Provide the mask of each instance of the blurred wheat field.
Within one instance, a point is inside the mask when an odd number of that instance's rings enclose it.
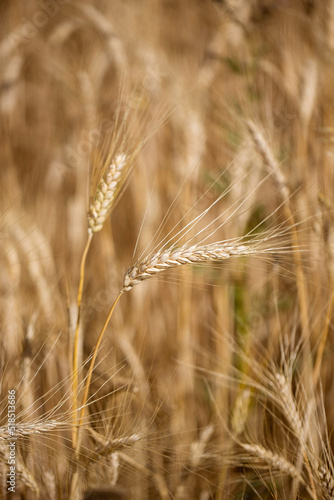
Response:
[[[305,0],[181,0],[106,1],[102,0],[14,0],[0,4],[0,161],[0,346],[0,499],[216,499],[334,499],[333,424],[334,420],[333,347],[333,283],[334,95],[334,2]]]

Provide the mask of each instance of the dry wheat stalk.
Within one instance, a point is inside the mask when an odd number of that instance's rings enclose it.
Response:
[[[259,249],[258,245],[244,244],[232,244],[229,242],[218,242],[213,244],[203,245],[198,245],[175,247],[160,250],[138,262],[133,266],[129,268],[124,277],[122,292],[126,292],[132,289],[133,286],[143,281],[152,277],[161,272],[178,267],[183,265],[219,261],[225,260],[234,257],[239,257],[247,255],[251,255],[274,252],[274,249]]]
[[[123,153],[117,155],[106,170],[100,181],[96,190],[94,198],[90,205],[88,215],[88,226],[89,224],[88,232],[92,234],[101,230],[106,219],[110,212],[117,193],[124,176],[127,156]]]

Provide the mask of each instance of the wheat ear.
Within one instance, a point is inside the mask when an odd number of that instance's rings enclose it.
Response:
[[[324,493],[324,497],[328,500],[334,500],[334,479],[333,475],[329,469],[323,464],[319,464],[319,465],[316,471],[317,476],[323,492]]]
[[[129,268],[124,277],[123,282],[123,292],[130,291],[135,285],[156,275],[163,271],[175,268],[184,265],[226,260],[232,257],[237,257],[262,253],[267,253],[274,252],[276,249],[259,249],[258,245],[232,244],[226,241],[205,245],[197,245],[176,247],[172,247],[168,249],[161,250],[154,254],[145,258]]]
[[[291,386],[286,377],[286,376],[280,373],[276,373],[275,377],[278,384],[279,392],[281,396],[282,400],[282,407],[284,410],[285,415],[289,422],[295,435],[296,435],[300,440],[304,433],[303,428],[304,426],[293,395],[292,393]]]
[[[266,448],[261,445],[255,444],[251,444],[239,442],[240,446],[246,451],[250,453],[253,456],[258,458],[269,465],[278,470],[289,475],[291,478],[300,477],[299,473],[292,463],[287,460],[282,456],[277,454]]]
[[[301,447],[301,451],[309,477],[310,486],[315,498],[316,498],[316,494],[314,482],[305,444],[304,436],[308,432],[306,427],[302,420],[293,395],[291,385],[284,374],[278,373],[276,375],[276,379],[283,404],[282,406],[286,417],[295,435],[298,439]],[[292,486],[293,491],[297,492],[299,479],[296,477]],[[297,471],[302,467],[302,461],[297,459]]]
[[[117,155],[113,161],[110,164],[101,178],[97,188],[93,199],[90,204],[88,215],[88,233],[97,232],[101,230],[106,219],[110,213],[114,201],[121,185],[122,178],[124,178],[127,156],[123,153]]]
[[[31,490],[34,494],[34,498],[38,499],[40,496],[40,492],[39,487],[34,477],[27,467],[24,464],[18,455],[16,458],[16,465],[15,463],[16,473],[17,477],[21,480],[23,484]],[[8,459],[8,455],[7,446],[2,442],[0,442],[0,464],[6,464]]]

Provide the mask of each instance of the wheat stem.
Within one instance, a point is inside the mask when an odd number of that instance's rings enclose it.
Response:
[[[78,456],[80,451],[81,439],[82,434],[80,431],[83,420],[87,402],[93,370],[94,370],[95,361],[101,342],[105,332],[113,313],[116,306],[123,292],[119,292],[119,293],[111,307],[106,320],[100,333],[97,341],[95,345],[92,357],[90,363],[87,376],[85,385],[85,389],[83,398],[81,408],[78,425],[78,438],[76,444],[76,455]]]
[[[73,398],[73,405],[74,409],[73,416],[74,421],[73,425],[72,438],[74,448],[76,447],[77,437],[77,428],[75,422],[77,417],[78,395],[78,371],[79,349],[79,334],[80,324],[81,308],[83,288],[84,283],[85,267],[86,260],[92,239],[93,233],[89,231],[86,245],[82,256],[80,268],[80,277],[77,300],[77,317],[75,333],[74,339],[73,358],[73,365],[72,369],[73,377],[73,384],[72,388]]]

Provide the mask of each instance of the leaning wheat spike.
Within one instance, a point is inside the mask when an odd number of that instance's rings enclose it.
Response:
[[[31,422],[18,424],[16,428],[15,427],[15,432],[18,437],[26,437],[38,434],[45,433],[49,433],[54,430],[61,428],[65,428],[69,425],[65,422],[58,421],[55,419],[45,421],[38,421],[38,420]],[[5,425],[4,427],[0,427],[0,444],[9,438],[8,429]]]
[[[327,500],[334,500],[334,479],[333,475],[329,469],[324,465],[323,464],[319,464],[316,473],[323,492],[324,496]]]
[[[119,438],[105,440],[104,443],[96,447],[94,454],[97,456],[104,456],[132,446],[142,439],[140,435],[135,434]]]
[[[188,264],[192,264],[226,260],[230,258],[265,253],[270,253],[274,249],[260,249],[257,245],[233,244],[229,242],[219,242],[202,246],[198,245],[175,247],[158,251],[158,252],[145,258],[128,269],[124,277],[122,292],[126,292],[131,290],[133,286],[156,275],[161,272]]]
[[[102,229],[103,225],[111,210],[113,203],[118,192],[125,174],[127,156],[123,153],[117,155],[106,170],[99,183],[93,199],[90,204],[88,215],[88,233],[94,233],[99,231]]]
[[[282,472],[287,474],[291,477],[299,477],[299,473],[292,463],[291,463],[283,457],[262,446],[257,444],[240,443],[240,441],[239,445],[240,444],[244,450],[248,452],[253,456],[258,458],[272,467]]]

